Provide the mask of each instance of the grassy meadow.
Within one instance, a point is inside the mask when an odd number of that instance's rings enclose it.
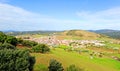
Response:
[[[79,54],[79,53],[73,51],[69,52],[64,50],[65,49],[58,48],[54,48],[56,49],[52,49],[50,53],[43,54],[39,53],[31,53],[32,56],[35,56],[36,60],[36,63],[34,67],[34,71],[48,71],[47,68],[49,64],[50,59],[55,59],[62,63],[62,64],[65,70],[69,65],[70,65],[74,64],[79,67],[85,70],[86,71],[120,71],[120,62],[116,60],[110,58],[106,56],[102,57],[101,58],[96,56],[97,57],[93,57],[93,59],[91,59],[89,53],[84,52],[84,53]]]

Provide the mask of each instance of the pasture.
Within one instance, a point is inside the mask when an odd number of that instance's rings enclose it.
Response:
[[[83,71],[120,71],[120,62],[111,58],[110,58],[106,56],[100,57],[102,58],[95,56],[94,55],[93,59],[91,59],[89,54],[87,51],[87,53],[85,52],[80,54],[76,52],[72,51],[70,52],[63,50],[65,49],[58,48],[54,48],[56,49],[51,49],[51,52],[49,53],[44,54],[38,53],[31,53],[32,56],[35,56],[36,60],[36,63],[34,67],[34,71],[48,71],[47,67],[48,67],[50,59],[55,59],[62,63],[62,64],[65,70],[69,65],[70,65],[74,64],[79,67],[83,69],[85,70]]]

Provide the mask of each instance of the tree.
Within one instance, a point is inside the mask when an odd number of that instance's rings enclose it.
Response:
[[[11,44],[7,43],[3,43],[5,44],[0,44],[0,50],[3,49],[16,49],[16,47]]]
[[[49,67],[49,71],[63,71],[64,70],[62,66],[62,64],[57,61],[53,59],[51,59],[49,65],[48,69]]]
[[[35,52],[38,52],[43,53],[51,51],[50,50],[48,46],[44,44],[39,44],[35,46],[31,49]]]
[[[3,43],[4,43],[5,39],[6,41],[7,36],[2,32],[0,32],[0,42]]]
[[[8,43],[9,43],[15,46],[17,45],[17,41],[16,37],[12,36],[7,36],[7,38],[5,42]]]
[[[21,44],[25,46],[32,47],[37,45],[38,43],[34,41],[24,40],[20,42],[22,43]]]
[[[3,71],[32,71],[33,69],[33,67],[35,63],[35,58],[31,56],[30,56],[29,52],[28,52],[24,50],[17,50],[3,49],[4,50],[0,50],[0,70]]]
[[[17,40],[18,44],[22,44],[23,41],[22,38],[17,38]]]
[[[70,65],[69,68],[68,66],[66,71],[83,71],[83,69],[79,69],[81,68],[74,66],[76,65]]]

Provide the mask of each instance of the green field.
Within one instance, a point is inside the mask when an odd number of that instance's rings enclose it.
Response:
[[[90,57],[89,53],[82,53],[80,54],[76,52],[71,51],[73,52],[70,52],[63,50],[65,49],[56,48],[57,49],[52,50],[54,49],[51,49],[51,52],[46,54],[36,53],[31,53],[31,55],[36,57],[36,63],[34,67],[34,71],[48,71],[47,68],[49,64],[50,59],[55,59],[60,62],[61,62],[64,68],[64,69],[70,65],[74,64],[79,67],[85,70],[86,71],[120,71],[120,62],[116,60],[114,60],[111,58],[105,57],[105,56],[101,58],[97,57],[95,57],[92,59],[90,59]]]

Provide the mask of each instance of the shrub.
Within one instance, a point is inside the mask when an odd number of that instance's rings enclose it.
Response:
[[[33,41],[25,40],[23,40],[21,44],[25,46],[32,47],[37,45],[38,43]]]
[[[18,44],[22,44],[23,41],[22,38],[17,38]]]
[[[83,71],[83,69],[79,69],[81,68],[74,66],[76,65],[70,65],[69,68],[68,66],[66,71]]]
[[[9,43],[15,46],[17,45],[17,41],[16,37],[12,36],[7,36],[6,43]]]
[[[3,49],[16,49],[16,47],[8,43],[3,43],[5,44],[0,44],[0,50]]]
[[[49,71],[63,71],[64,70],[62,66],[62,64],[57,61],[53,59],[51,60],[50,61],[48,69],[49,67]]]
[[[0,42],[3,43],[4,43],[5,39],[6,41],[7,36],[2,32],[0,32]]]
[[[35,52],[38,52],[43,53],[51,51],[50,50],[48,46],[44,44],[39,44],[35,46],[31,49]]]
[[[3,49],[4,50],[0,50],[0,70],[3,71],[32,71],[33,70],[33,66],[35,62],[35,58],[31,56],[30,56],[29,52],[21,50],[17,50]]]

